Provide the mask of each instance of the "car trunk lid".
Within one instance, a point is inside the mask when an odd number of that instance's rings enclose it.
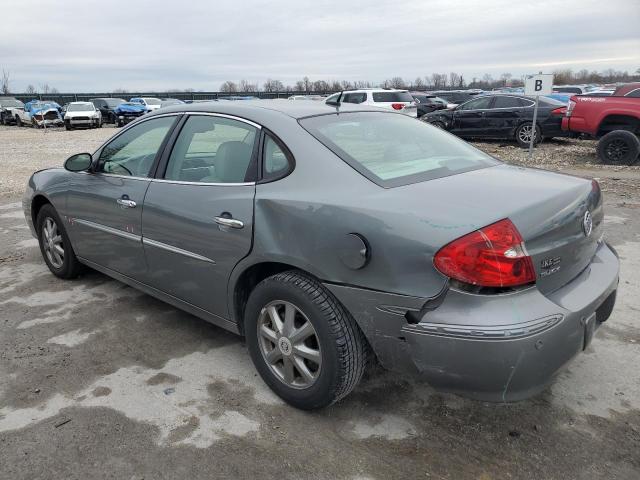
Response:
[[[601,194],[597,183],[576,177],[538,170],[504,165],[500,165],[392,189],[400,195],[409,195],[423,200],[409,208],[430,228],[429,236],[442,246],[472,231],[506,218],[512,221],[522,236],[528,253],[531,257],[536,271],[536,285],[542,293],[552,292],[569,282],[588,266],[595,253],[602,234],[604,217]],[[589,232],[585,216],[588,211],[592,226]]]

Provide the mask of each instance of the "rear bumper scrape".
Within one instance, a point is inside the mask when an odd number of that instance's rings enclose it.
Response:
[[[606,244],[601,244],[588,268],[567,285],[545,296],[534,287],[522,291],[499,295],[477,295],[450,289],[436,308],[424,312],[423,307],[435,300],[365,291],[357,288],[327,285],[353,315],[365,334],[383,366],[390,369],[419,373],[434,387],[487,401],[507,402],[525,399],[544,389],[559,369],[585,348],[595,329],[608,318],[613,308],[618,281],[619,262],[616,256]],[[395,314],[379,307],[383,305],[395,305]]]

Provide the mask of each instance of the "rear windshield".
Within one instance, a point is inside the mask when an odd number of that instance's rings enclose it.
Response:
[[[301,125],[312,135],[360,173],[375,183],[386,188],[398,186],[452,175],[495,165],[499,162],[463,141],[444,131],[404,115],[378,112],[354,112],[311,117],[300,120]]]
[[[105,101],[109,107],[113,108],[123,103],[125,103],[125,100],[116,98],[108,98],[110,99],[105,99]]]
[[[373,98],[374,102],[413,102],[413,97],[408,92],[388,91],[384,91],[380,92],[373,92]]]

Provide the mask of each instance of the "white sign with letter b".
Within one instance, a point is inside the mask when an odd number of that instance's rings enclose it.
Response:
[[[538,74],[538,75],[527,76],[525,83],[525,95],[532,96],[544,95],[548,95],[552,93],[553,79],[553,74]]]

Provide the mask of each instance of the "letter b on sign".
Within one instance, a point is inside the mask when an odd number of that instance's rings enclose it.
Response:
[[[549,95],[552,91],[553,79],[553,75],[549,74],[540,74],[527,77],[525,84],[525,95],[536,96],[545,95]]]

